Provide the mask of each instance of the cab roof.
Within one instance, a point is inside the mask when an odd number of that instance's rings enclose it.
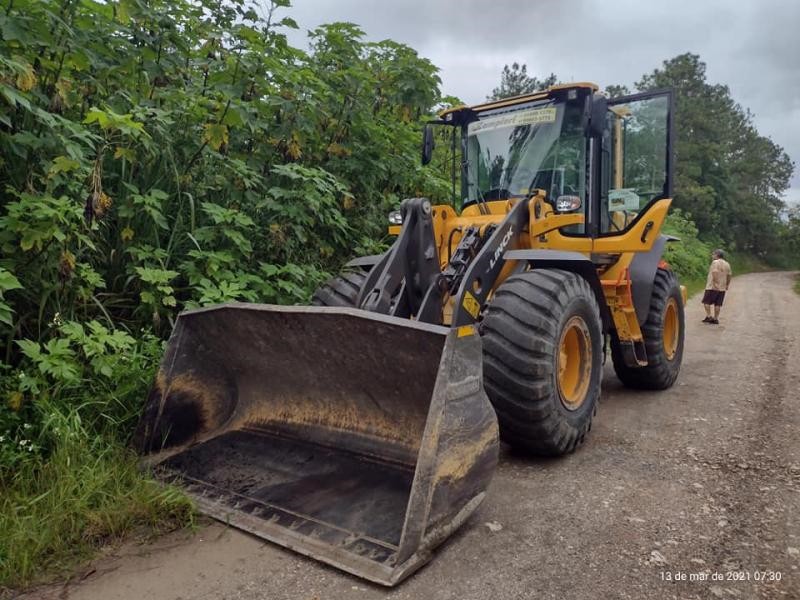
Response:
[[[439,116],[442,120],[447,121],[455,120],[455,114],[464,111],[475,113],[524,103],[550,97],[553,93],[572,89],[579,90],[588,90],[592,93],[598,91],[600,86],[591,82],[576,82],[572,83],[552,85],[545,90],[538,92],[511,97],[470,106],[466,105],[460,105],[446,109],[440,112]]]

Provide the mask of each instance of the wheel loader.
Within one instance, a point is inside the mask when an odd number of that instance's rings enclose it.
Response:
[[[603,366],[608,349],[618,378],[627,386],[661,391],[676,382],[683,354],[685,290],[661,255],[670,238],[660,234],[673,194],[673,96],[666,90],[608,100],[593,83],[575,83],[513,98],[445,110],[423,132],[422,163],[430,163],[435,139],[450,136],[453,188],[462,190],[452,202],[435,205],[425,198],[408,198],[390,218],[389,232],[397,237],[385,254],[356,258],[314,294],[311,307],[233,303],[187,311],[179,316],[135,435],[135,442],[160,479],[182,485],[201,511],[251,533],[388,587],[410,575],[431,557],[433,549],[458,528],[481,503],[497,463],[500,438],[518,452],[554,456],[572,452],[585,440],[597,409]]]

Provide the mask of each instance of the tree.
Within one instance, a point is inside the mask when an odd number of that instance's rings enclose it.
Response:
[[[759,134],[755,127],[752,114],[736,103],[727,85],[707,83],[706,66],[697,54],[686,53],[665,61],[661,67],[646,75],[636,84],[638,91],[672,87],[676,94],[676,182],[675,206],[684,210],[695,221],[702,236],[723,241],[731,247],[765,256],[777,250],[777,233],[781,226],[779,215],[782,206],[781,195],[788,187],[794,165],[784,150],[770,139]]]
[[[545,89],[557,82],[557,77],[553,73],[541,80],[536,77],[532,77],[527,74],[527,65],[514,62],[510,67],[506,64],[502,70],[500,86],[493,90],[491,96],[486,97],[489,100],[496,100],[531,93]]]
[[[786,266],[796,269],[800,267],[800,205],[788,208],[784,217],[785,222],[780,241],[784,253],[787,257]]]
[[[610,98],[616,98],[628,95],[631,93],[628,87],[624,85],[613,85],[613,84],[606,87],[605,90],[606,95]]]

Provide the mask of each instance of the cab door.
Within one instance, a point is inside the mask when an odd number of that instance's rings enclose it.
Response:
[[[662,200],[672,198],[674,173],[673,147],[674,143],[674,96],[672,90],[658,90],[608,100],[605,131],[600,144],[600,175],[598,201],[597,238],[620,236],[635,227],[650,210]]]

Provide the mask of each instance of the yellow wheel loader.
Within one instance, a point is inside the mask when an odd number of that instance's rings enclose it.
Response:
[[[607,100],[592,83],[555,86],[544,92],[446,111],[423,131],[423,163],[431,161],[435,126],[451,134],[454,186],[459,161],[461,198],[451,204],[433,205],[424,198],[407,199],[390,219],[394,243],[384,255],[357,258],[315,293],[312,306],[293,307],[235,303],[184,312],[179,316],[134,439],[160,478],[181,484],[204,512],[247,531],[383,585],[394,585],[428,561],[434,548],[463,523],[481,502],[498,460],[499,437],[519,451],[547,455],[570,453],[585,440],[597,407],[606,347],[622,383],[635,388],[666,389],[677,379],[683,351],[685,291],[661,256],[668,238],[660,234],[672,197],[673,98],[669,90]]]

